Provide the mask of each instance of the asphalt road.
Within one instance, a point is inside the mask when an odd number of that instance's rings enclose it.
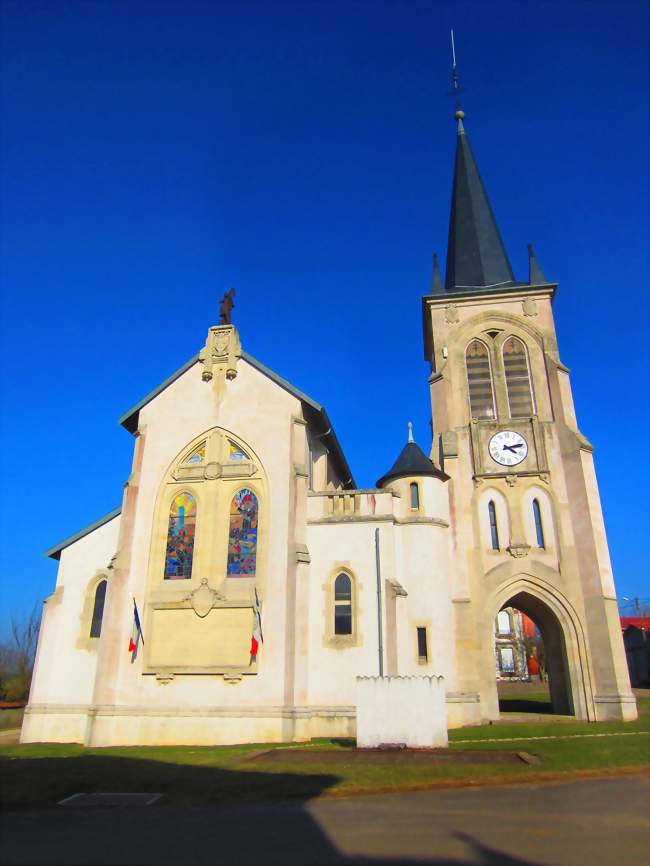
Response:
[[[333,864],[340,866],[398,866],[471,866],[648,866],[650,862],[650,777],[621,777],[604,780],[575,781],[561,784],[453,790],[216,808],[180,809],[164,805],[136,808],[97,809],[64,807],[44,811],[4,813],[1,824],[0,859],[3,865],[24,864],[77,866],[148,864]]]

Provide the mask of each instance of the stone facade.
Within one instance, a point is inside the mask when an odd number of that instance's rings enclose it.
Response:
[[[358,677],[435,678],[437,693],[444,687],[448,727],[486,722],[499,716],[495,671],[494,621],[501,608],[514,607],[531,617],[543,633],[553,709],[587,720],[636,718],[636,707],[629,683],[591,446],[577,426],[568,371],[559,358],[551,305],[556,286],[545,281],[531,251],[531,280],[515,283],[457,111],[458,144],[446,287],[436,267],[431,294],[421,300],[434,434],[429,458],[411,440],[375,489],[358,489],[324,408],[245,352],[237,330],[228,322],[210,328],[203,349],[120,420],[134,438],[134,458],[120,509],[49,551],[59,562],[56,590],[47,601],[21,741],[74,741],[96,746],[119,744],[205,744],[302,740],[318,736],[355,736]],[[135,655],[128,651],[136,600],[144,639]],[[258,652],[252,642],[260,617],[262,628]]]

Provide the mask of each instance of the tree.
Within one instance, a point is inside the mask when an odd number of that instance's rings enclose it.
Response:
[[[30,688],[40,624],[40,610],[35,606],[26,618],[20,619],[12,616],[11,623],[11,640],[0,645],[0,686],[4,699],[12,701],[20,701],[28,698]]]

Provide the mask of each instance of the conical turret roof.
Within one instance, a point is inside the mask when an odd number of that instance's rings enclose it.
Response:
[[[409,424],[409,440],[400,453],[390,470],[377,481],[377,487],[382,488],[390,481],[398,478],[412,476],[427,476],[436,477],[442,480],[448,480],[449,476],[436,467],[434,463],[428,458],[412,438],[411,429]]]

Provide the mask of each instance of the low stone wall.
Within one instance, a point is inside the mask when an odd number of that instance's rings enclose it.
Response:
[[[410,747],[446,747],[448,743],[446,697],[444,676],[422,676],[418,677],[357,677],[357,747],[370,748],[386,744],[403,744]]]

